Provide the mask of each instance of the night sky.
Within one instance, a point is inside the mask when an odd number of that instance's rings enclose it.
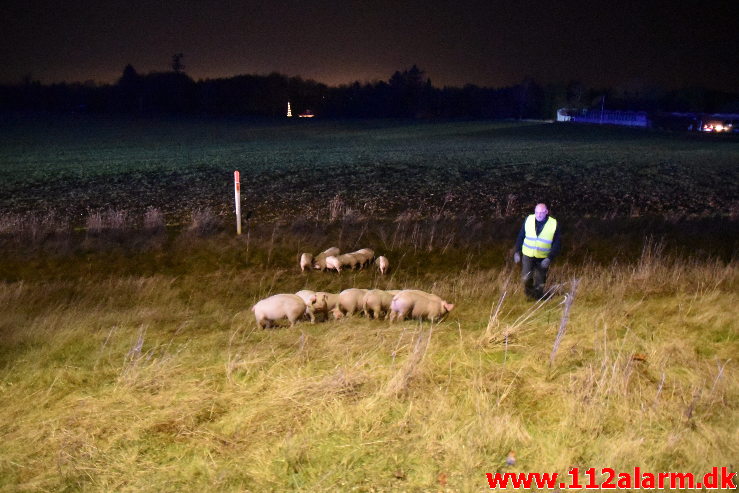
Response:
[[[657,84],[667,88],[698,86],[735,92],[739,92],[739,1],[580,1],[366,1],[336,0],[268,1],[224,1],[189,0],[171,1],[64,1],[11,1],[0,8],[0,83],[19,83],[26,75],[44,83],[81,81],[116,82],[126,64],[131,63],[139,73],[169,70],[173,53],[184,53],[185,72],[195,79],[275,72],[312,79],[331,85],[389,79],[393,72],[417,64],[437,87],[471,84],[498,87],[515,84],[530,76],[539,83],[579,81],[594,87],[619,87]]]

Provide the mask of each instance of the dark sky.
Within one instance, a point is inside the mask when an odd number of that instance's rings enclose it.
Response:
[[[631,1],[442,1],[266,0],[262,2],[217,0],[141,1],[106,0],[24,1],[11,0],[0,7],[0,81],[15,83],[27,75],[42,82],[81,81],[115,82],[129,62],[141,73],[168,70],[173,53],[184,53],[185,71],[195,79],[277,71],[290,76],[298,75],[332,85],[358,81],[386,80],[396,71],[418,64],[438,87],[470,83],[495,87],[514,84],[529,76],[541,83],[577,80],[596,86],[646,85],[656,83],[671,88],[694,85],[739,92],[739,1],[671,1],[667,2]]]

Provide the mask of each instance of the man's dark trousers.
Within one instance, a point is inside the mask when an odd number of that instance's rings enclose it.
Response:
[[[546,282],[548,268],[541,267],[542,258],[535,258],[522,255],[522,265],[521,278],[524,284],[526,297],[538,300],[544,296],[544,289]]]

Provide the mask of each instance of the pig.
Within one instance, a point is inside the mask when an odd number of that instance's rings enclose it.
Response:
[[[313,264],[313,255],[309,253],[302,253],[299,263],[302,272],[305,272],[306,270],[311,268]]]
[[[324,262],[324,269],[332,270],[336,270],[337,272],[341,271],[342,266],[341,262],[338,257],[332,255],[326,258]]]
[[[398,294],[401,290],[394,290],[386,291],[374,289],[366,292],[362,304],[364,315],[370,318],[377,319],[383,312],[385,315],[386,320],[390,313],[390,305],[394,295]]]
[[[361,260],[356,255],[352,253],[347,253],[349,254],[344,254],[337,256],[342,266],[342,268],[345,267],[351,268],[352,270],[357,267],[361,267]]]
[[[336,306],[338,302],[339,295],[337,294],[325,292],[316,292],[316,297],[323,297],[323,301],[322,308],[325,312],[326,317],[328,318],[328,313],[333,310]]]
[[[337,256],[331,256],[326,258],[326,268],[329,269],[335,270],[339,273],[344,267],[348,267],[354,269],[359,263],[358,259],[352,254],[344,254]]]
[[[325,298],[321,295],[319,296],[316,292],[309,290],[301,290],[295,294],[303,300],[306,306],[305,313],[311,319],[311,323],[315,323],[315,312],[325,312]]]
[[[390,320],[391,322],[397,319],[403,320],[408,316],[415,318],[425,318],[434,321],[438,321],[454,308],[454,305],[447,302],[438,296],[418,290],[404,290],[394,296],[391,302],[391,311]]]
[[[363,299],[367,291],[366,289],[350,288],[339,293],[337,304],[333,311],[334,317],[337,319],[345,316],[351,316],[362,308]]]
[[[251,309],[254,313],[257,324],[261,329],[271,325],[274,321],[287,318],[292,328],[296,322],[306,311],[306,304],[299,296],[292,294],[277,294],[257,302]]]
[[[320,270],[324,271],[327,267],[326,262],[327,257],[332,256],[337,256],[340,252],[339,248],[335,247],[331,247],[326,250],[320,253],[314,260],[314,269]]]
[[[384,275],[389,269],[390,263],[389,265],[389,260],[384,256],[378,256],[375,262],[381,274]]]
[[[357,251],[351,253],[351,255],[354,255],[357,259],[361,267],[365,267],[370,265],[374,259],[374,251],[368,248],[364,248]]]

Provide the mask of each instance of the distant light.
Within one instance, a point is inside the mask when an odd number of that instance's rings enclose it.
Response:
[[[732,123],[715,122],[711,122],[703,125],[702,130],[704,132],[730,132],[732,129]]]
[[[306,111],[298,115],[301,118],[312,118],[315,116],[310,110],[306,110]]]
[[[287,117],[292,117],[292,115],[290,103],[288,100],[287,107]]]

